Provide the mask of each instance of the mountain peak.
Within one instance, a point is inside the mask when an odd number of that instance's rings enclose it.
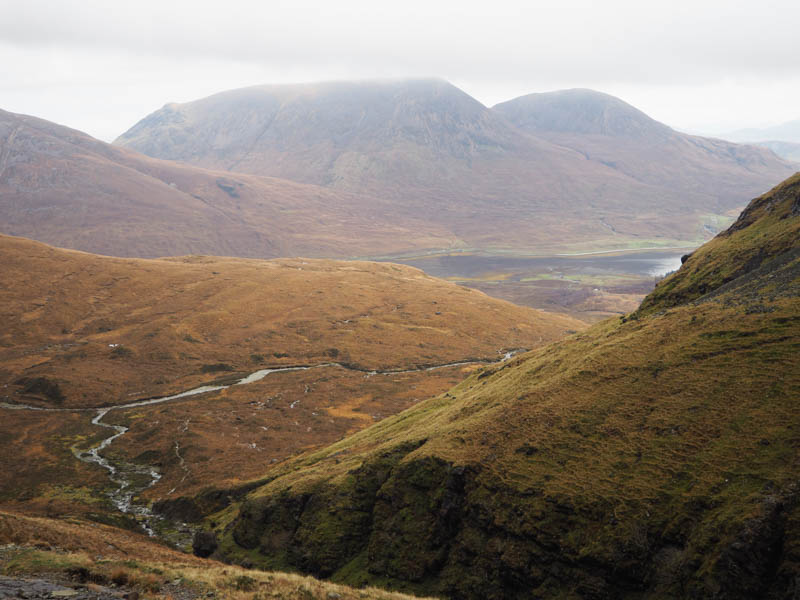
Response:
[[[499,152],[515,144],[520,136],[503,120],[478,101],[445,80],[427,78],[264,85],[228,91],[180,105],[170,104],[146,117],[118,138],[114,143],[156,157],[298,180],[303,182],[327,185],[342,179],[342,174],[383,172],[396,169],[398,147],[418,149],[426,157],[412,156],[412,163],[428,162],[438,155],[467,161],[474,153]],[[385,164],[377,164],[381,153],[389,155]]]
[[[555,132],[635,137],[654,137],[662,138],[670,135],[672,130],[624,101],[608,94],[585,88],[578,88],[542,93],[533,93],[496,105],[494,109],[502,114],[513,123],[531,133]]]

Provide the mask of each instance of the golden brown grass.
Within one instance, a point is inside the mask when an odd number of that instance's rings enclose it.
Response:
[[[0,315],[6,325],[0,337],[0,382],[11,401],[23,401],[24,387],[14,386],[18,379],[43,377],[57,383],[65,396],[63,407],[78,407],[125,403],[133,399],[181,391],[232,371],[245,373],[269,365],[345,362],[367,369],[398,369],[470,359],[496,359],[502,349],[540,345],[582,326],[568,317],[525,309],[424,275],[418,269],[390,264],[293,259],[267,261],[197,257],[166,260],[116,259],[57,249],[23,239],[2,237],[0,243],[4,267],[0,276]]]
[[[0,396],[3,401],[72,408],[112,405],[181,391],[223,377],[238,377],[266,366],[313,365],[339,361],[364,369],[400,369],[472,359],[498,360],[501,350],[541,345],[583,325],[568,317],[522,308],[424,275],[417,269],[389,264],[297,259],[265,261],[202,257],[155,260],[119,259],[61,250],[20,238],[0,237],[0,317],[6,326],[0,334]],[[465,375],[461,367],[427,372],[370,376],[364,372],[331,367],[272,375],[255,384],[231,388],[215,395],[109,414],[105,421],[127,424],[132,430],[108,450],[114,457],[158,466],[164,476],[147,494],[149,499],[176,496],[259,477],[278,462],[306,450],[320,447],[449,388]],[[3,500],[44,513],[98,511],[106,473],[75,460],[72,449],[87,449],[108,431],[89,425],[92,413],[43,413],[1,410],[7,416],[0,428],[0,443],[11,452],[0,476]],[[68,488],[77,480],[92,489],[78,495]],[[51,393],[55,384],[63,400]]]
[[[291,600],[299,598],[320,599],[339,597],[343,599],[405,600],[412,597],[371,588],[358,590],[292,574],[250,570],[223,564],[170,550],[141,536],[98,524],[31,517],[7,512],[0,512],[0,545],[6,545],[0,552],[0,572],[4,575],[32,575],[42,573],[65,577],[82,568],[83,576],[95,581],[108,582],[139,590],[147,597],[165,597],[175,582],[199,595],[208,593],[225,600],[268,598]]]
[[[762,455],[774,467],[773,478],[790,477],[797,452],[791,449],[792,459],[777,450],[780,443],[758,446],[766,430],[777,436],[794,418],[793,398],[800,394],[800,379],[794,355],[800,336],[790,319],[796,310],[796,301],[777,302],[775,311],[743,317],[739,309],[710,304],[672,309],[669,314],[623,324],[606,320],[584,333],[516,358],[502,367],[486,368],[492,376],[473,375],[446,394],[432,399],[307,457],[300,457],[285,467],[287,474],[256,492],[269,494],[288,486],[305,488],[321,477],[334,480],[364,461],[364,455],[412,440],[427,439],[426,443],[405,460],[431,455],[459,464],[477,464],[506,481],[522,486],[524,481],[536,482],[548,494],[586,495],[597,498],[613,498],[623,506],[628,498],[656,502],[657,491],[686,460],[707,492],[723,471],[732,469],[746,457]],[[530,459],[516,451],[527,443],[539,449]],[[751,419],[752,427],[742,428],[741,419]],[[765,397],[761,390],[775,390]]]

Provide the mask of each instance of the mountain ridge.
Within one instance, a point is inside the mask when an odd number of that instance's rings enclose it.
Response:
[[[667,126],[653,119],[638,109],[614,96],[586,88],[575,88],[559,91],[529,94],[494,105],[492,108],[526,131],[537,132],[563,132],[657,138],[669,136],[674,131]]]

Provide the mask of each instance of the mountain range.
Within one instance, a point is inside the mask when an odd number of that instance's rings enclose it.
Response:
[[[200,169],[167,161],[161,161],[98,141],[83,133],[36,118],[0,111],[0,232],[36,239],[62,247],[118,256],[152,257],[191,254],[229,255],[246,257],[309,256],[346,256],[449,245],[454,241],[452,234],[442,228],[411,218],[386,219],[367,198],[284,180]]]
[[[195,253],[252,257],[303,256],[322,257],[378,256],[435,250],[470,249],[516,253],[570,251],[649,246],[697,244],[725,225],[748,198],[792,173],[795,167],[764,149],[679,134],[616,98],[583,89],[529,96],[488,108],[444,80],[412,80],[389,82],[350,82],[258,87],[226,92],[187,104],[169,104],[132,127],[111,146],[79,132],[32,117],[0,111],[0,231],[71,248],[111,255],[149,257]]]
[[[713,220],[740,206],[756,193],[791,174],[795,168],[766,150],[677,133],[616,98],[586,89],[527,96],[489,108],[442,79],[379,82],[339,82],[303,85],[262,86],[230,91],[185,104],[170,104],[143,119],[114,142],[155,157],[211,168],[273,176],[391,200],[391,211],[398,216],[418,216],[449,228],[466,247],[527,250],[568,245],[624,246],[647,240],[698,240],[720,224]]]
[[[740,129],[719,136],[737,142],[748,142],[753,143],[774,140],[796,143],[800,143],[800,119],[776,125],[760,128],[750,128]]]
[[[520,600],[530,598],[654,600],[681,598],[789,600],[800,591],[800,368],[800,172],[738,209],[755,190],[767,189],[796,167],[765,149],[678,133],[618,99],[587,89],[528,95],[488,108],[441,79],[255,87],[164,108],[141,121],[112,145],[34,117],[0,112],[0,438],[5,453],[0,476],[0,596],[38,597],[159,595],[183,598],[401,598],[389,590],[460,599]],[[695,243],[722,230],[691,253],[632,311],[589,326],[573,318],[524,308],[393,263],[285,256],[346,256],[474,250],[515,254]],[[24,577],[33,573],[82,589],[78,592]],[[602,272],[584,284],[602,286]]]

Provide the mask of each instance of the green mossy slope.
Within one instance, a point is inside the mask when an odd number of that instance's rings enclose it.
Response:
[[[661,282],[642,304],[638,313],[643,314],[685,303],[696,299],[782,255],[786,252],[797,248],[800,233],[800,197],[800,172],[752,201],[730,228],[688,256],[682,268]]]
[[[244,501],[214,516],[222,559],[299,570],[357,585],[367,583],[458,598],[790,598],[800,591],[800,410],[800,238],[800,177],[794,178],[753,202],[734,227],[697,252],[645,302],[637,318],[602,322],[588,331],[474,374],[454,389],[322,450],[289,463],[278,477],[249,494]],[[750,255],[760,258],[746,269],[735,266]]]

